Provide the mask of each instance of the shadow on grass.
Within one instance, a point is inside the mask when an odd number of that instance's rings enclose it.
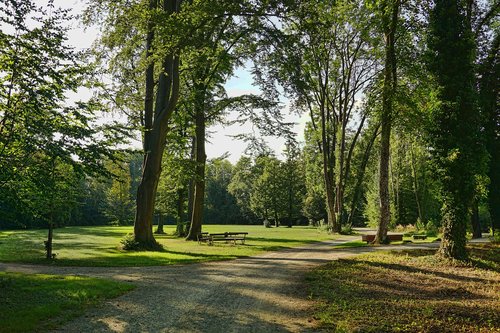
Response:
[[[455,266],[437,265],[428,270],[429,263],[413,259],[409,264],[391,261],[411,253],[392,252],[372,260],[366,260],[362,257],[338,260],[311,272],[307,279],[311,285],[311,293],[325,302],[318,305],[319,311],[317,315],[325,326],[332,325],[336,331],[385,332],[407,331],[412,332],[471,332],[488,331],[497,326],[490,323],[499,323],[498,299],[490,286],[498,282],[495,278],[478,278],[472,267],[453,268]],[[410,257],[432,256],[432,251],[418,251]],[[441,330],[445,324],[447,330]]]
[[[437,249],[412,249],[410,250],[403,250],[391,251],[390,254],[393,255],[398,256],[415,257],[413,258],[428,256],[436,253]]]
[[[472,277],[464,276],[456,274],[451,274],[442,272],[435,270],[429,270],[421,268],[412,267],[412,266],[398,264],[392,263],[379,262],[359,260],[352,260],[356,262],[363,264],[370,267],[379,267],[383,268],[397,271],[401,271],[409,273],[424,274],[433,275],[441,278],[458,281],[465,282],[470,282],[470,281],[486,283],[491,281],[487,279]],[[347,258],[342,260],[348,260]]]
[[[97,256],[79,259],[56,259],[53,263],[54,265],[63,266],[94,267],[136,267],[159,266],[164,266],[178,264],[189,264],[210,261],[218,261],[234,259],[234,256],[214,255],[204,255],[180,253],[186,257],[179,258],[165,257],[146,257],[138,255],[133,255],[106,257]],[[38,264],[44,262],[32,262]]]

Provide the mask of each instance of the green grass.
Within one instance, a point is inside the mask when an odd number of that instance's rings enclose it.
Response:
[[[488,244],[469,245],[471,260],[469,264],[444,262],[434,255],[435,250],[414,250],[370,253],[347,259],[338,260],[314,270],[308,274],[307,279],[311,298],[316,301],[316,308],[313,317],[320,328],[334,332],[500,332],[500,252],[500,245]]]
[[[266,228],[262,226],[234,225],[210,225],[202,227],[204,231],[213,232],[231,232],[244,231],[249,232],[245,245],[216,244],[212,246],[190,242],[168,235],[174,232],[174,226],[165,226],[166,235],[155,235],[156,239],[163,245],[165,250],[161,252],[128,252],[120,249],[120,240],[128,233],[132,233],[132,227],[69,227],[56,229],[54,233],[54,252],[58,255],[52,264],[71,266],[145,266],[189,263],[213,260],[224,260],[253,255],[260,252],[292,247],[311,242],[337,238],[313,227],[273,228]],[[41,264],[48,263],[44,258],[44,251],[43,242],[46,237],[46,230],[29,230],[25,231],[6,231],[0,232],[0,262],[15,262]]]
[[[132,285],[125,283],[93,278],[72,276],[65,276],[11,273],[0,272],[0,333],[31,332],[38,332],[51,329],[68,320],[83,313],[85,309],[101,302],[105,299],[116,297],[132,289]]]

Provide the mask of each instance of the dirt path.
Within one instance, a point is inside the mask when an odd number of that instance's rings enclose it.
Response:
[[[229,261],[184,265],[156,267],[120,267],[116,268],[50,267],[0,263],[0,271],[14,271],[32,273],[73,274],[102,277],[132,282],[138,286],[135,290],[121,297],[107,302],[101,307],[91,310],[85,315],[65,325],[57,332],[294,332],[315,331],[309,317],[311,303],[308,299],[303,273],[315,266],[336,259],[385,248],[379,247],[340,249],[331,249],[333,245],[360,238],[357,236],[349,236],[335,241],[318,243],[277,252],[268,252],[257,256]],[[392,247],[392,249],[417,247],[417,245]],[[438,244],[427,244],[426,248]]]

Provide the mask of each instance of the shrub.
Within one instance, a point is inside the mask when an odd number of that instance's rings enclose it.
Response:
[[[437,236],[439,232],[438,228],[432,220],[429,220],[425,227],[426,231],[426,235],[429,237],[435,237]]]
[[[350,235],[354,234],[354,232],[351,225],[343,225],[341,228],[341,232],[339,232],[343,235]]]
[[[394,231],[409,235],[410,236],[416,233],[417,233],[417,228],[413,225],[411,224],[403,226],[404,225],[398,224],[394,229]]]
[[[122,249],[125,250],[129,251],[132,250],[139,250],[139,244],[135,239],[134,235],[129,233],[119,242],[122,244]]]

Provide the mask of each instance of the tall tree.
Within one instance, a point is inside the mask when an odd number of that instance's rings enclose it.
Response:
[[[300,149],[295,142],[288,141],[285,147],[284,153],[286,160],[282,163],[284,187],[286,191],[286,195],[283,199],[286,203],[286,215],[288,227],[292,227],[293,221],[298,219],[300,216],[305,193],[305,176],[302,162]]]
[[[500,234],[500,108],[499,104],[500,68],[500,28],[498,16],[500,9],[500,2],[496,1],[491,1],[488,9],[484,11],[480,17],[476,32],[482,50],[478,68],[480,98],[479,99],[485,125],[486,143],[486,147],[490,156],[488,168],[488,176],[490,181],[488,191],[488,203],[492,224],[491,228],[494,234]]]
[[[265,47],[260,60],[266,67],[269,73],[268,77],[260,79],[264,89],[277,80],[284,88],[286,94],[293,99],[294,106],[299,110],[310,114],[312,127],[317,133],[315,137],[322,160],[328,218],[328,227],[331,232],[340,232],[344,208],[344,195],[346,182],[349,177],[352,154],[367,117],[360,103],[360,97],[365,93],[377,72],[377,62],[373,51],[370,15],[363,1],[304,1],[295,10],[290,12],[283,24],[284,28],[281,35],[272,34],[269,39],[272,46]]]
[[[241,47],[242,40],[248,36],[250,32],[247,23],[230,14],[214,20],[214,26],[200,34],[199,41],[187,55],[189,74],[186,81],[187,89],[190,95],[191,106],[191,114],[195,128],[194,135],[194,154],[196,165],[195,169],[193,198],[190,228],[186,238],[190,240],[196,240],[198,234],[201,230],[203,219],[205,192],[206,183],[205,179],[206,165],[207,158],[205,148],[207,138],[206,127],[220,119],[227,106],[231,103],[231,99],[227,98],[223,84],[229,77],[236,66],[241,65],[242,58]]]
[[[281,218],[285,217],[287,208],[286,203],[287,191],[283,177],[283,168],[281,163],[275,156],[263,156],[257,158],[256,167],[260,169],[259,175],[255,180],[250,200],[252,209],[256,215],[265,220],[270,219],[274,220],[275,227],[279,227]]]
[[[387,242],[387,233],[390,221],[391,214],[390,209],[389,176],[390,143],[392,120],[394,113],[394,102],[397,85],[396,40],[396,32],[398,25],[400,6],[400,0],[381,0],[378,5],[378,9],[385,41],[385,49],[384,60],[382,98],[381,123],[379,180],[380,220],[374,243],[383,243]]]
[[[252,158],[242,155],[234,167],[232,179],[228,185],[228,192],[234,197],[242,215],[243,221],[247,222],[251,222],[255,217],[250,207],[250,203],[252,188],[255,178],[255,174],[253,171]]]
[[[142,169],[142,178],[137,191],[137,203],[134,227],[134,234],[135,240],[142,249],[156,249],[158,245],[153,235],[152,226],[152,219],[154,211],[154,202],[161,170],[161,163],[168,130],[169,121],[176,106],[179,96],[180,79],[179,74],[180,55],[178,49],[174,48],[167,49],[161,59],[160,68],[155,72],[155,63],[154,58],[158,56],[154,48],[160,44],[165,43],[166,36],[156,35],[157,23],[154,18],[150,16],[146,27],[146,54],[145,59],[147,64],[145,72],[145,94],[143,115],[144,119],[144,136],[143,141],[144,157]],[[180,10],[180,0],[165,0],[159,7],[156,0],[150,0],[147,15],[152,16],[155,11],[160,11],[164,19],[168,20]],[[156,98],[154,93],[156,79],[157,83]]]
[[[102,162],[107,158],[116,160],[109,147],[120,139],[119,132],[113,130],[112,126],[96,124],[96,113],[105,109],[96,100],[69,102],[67,96],[68,92],[76,92],[78,88],[91,85],[92,70],[81,63],[81,55],[67,45],[67,23],[74,18],[66,11],[49,4],[49,8],[39,8],[31,0],[18,1],[8,1],[0,9],[0,21],[3,26],[0,37],[0,189],[21,199],[35,217],[47,223],[49,227],[48,239],[46,243],[47,258],[52,258],[52,233],[57,217],[57,211],[71,196],[64,197],[64,193],[70,193],[68,186],[75,181],[74,174],[85,174],[106,173]]]
[[[476,185],[475,178],[484,162],[484,156],[481,144],[479,126],[480,122],[475,87],[474,65],[475,53],[475,46],[471,26],[469,7],[465,1],[453,0],[436,0],[430,16],[429,57],[429,65],[439,87],[439,95],[440,105],[433,112],[434,127],[429,131],[434,155],[441,182],[443,236],[439,253],[446,258],[467,259],[466,242],[466,227]]]

